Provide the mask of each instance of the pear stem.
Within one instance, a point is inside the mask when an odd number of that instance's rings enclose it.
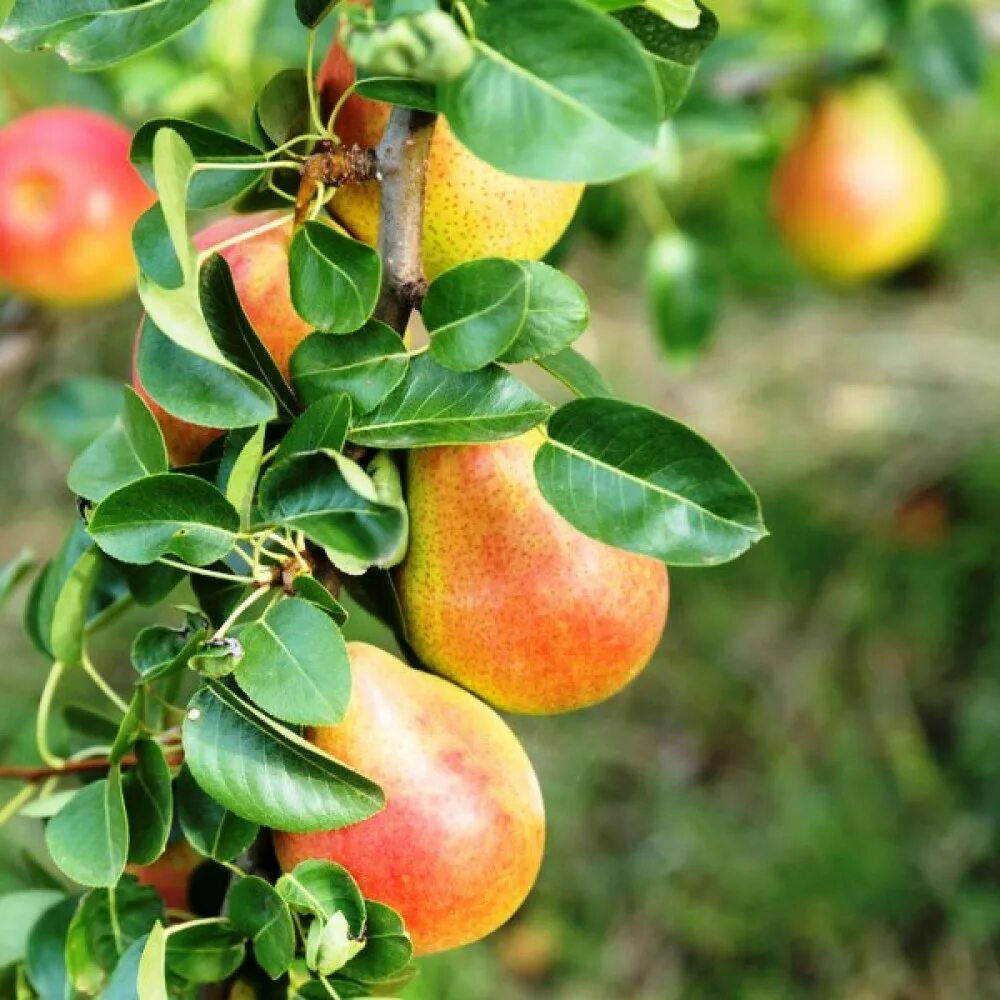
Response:
[[[383,137],[377,149],[377,160],[381,177],[381,207],[378,249],[384,265],[383,284],[375,315],[402,335],[415,305],[421,300],[426,289],[421,254],[427,163],[436,116],[431,112],[394,106]]]

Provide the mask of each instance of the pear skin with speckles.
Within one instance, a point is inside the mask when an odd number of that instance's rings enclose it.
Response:
[[[402,915],[418,956],[466,945],[491,933],[513,916],[534,885],[543,856],[545,833],[544,806],[534,769],[519,741],[496,712],[460,688],[434,675],[415,670],[375,646],[354,642],[349,644],[353,688],[347,712],[340,725],[309,730],[306,736],[325,751],[378,782],[386,793],[387,807],[366,821],[338,830],[300,834],[274,832],[274,844],[282,869],[288,872],[304,860],[321,859],[339,863],[350,871],[366,897],[393,907]]]
[[[536,430],[514,439],[493,444],[418,449],[408,455],[407,488],[411,527],[409,552],[396,577],[409,641],[426,665],[503,710],[536,715],[566,712],[603,701],[631,682],[650,660],[664,629],[670,599],[666,567],[651,558],[617,549],[582,534],[547,504],[534,481],[533,460],[543,436]]]
[[[948,202],[947,181],[936,154],[916,128],[892,88],[877,79],[864,79],[846,88],[828,93],[818,103],[805,127],[779,165],[773,186],[773,207],[778,226],[793,253],[816,274],[836,285],[856,284],[902,268],[928,250],[942,227]]]
[[[437,119],[428,159],[422,252],[425,275],[431,280],[447,269],[472,259],[497,256],[518,259],[539,259],[549,251],[570,224],[584,190],[581,184],[532,180],[505,174],[474,156],[453,135],[445,119]],[[380,190],[378,182],[347,185],[338,191],[331,205],[332,214],[353,236],[374,246],[379,232]],[[342,142],[372,148],[378,144],[387,123],[390,106],[353,94],[345,100],[337,115],[335,129]],[[321,68],[317,82],[327,113],[355,80],[355,68],[343,48],[335,43]]]

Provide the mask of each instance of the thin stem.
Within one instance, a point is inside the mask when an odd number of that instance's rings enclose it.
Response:
[[[236,162],[206,162],[196,163],[192,172],[223,171],[229,172],[234,171],[270,171],[281,169],[301,170],[301,165],[298,161],[288,160],[276,160],[272,161]]]
[[[40,758],[51,768],[59,769],[66,763],[64,759],[54,754],[49,747],[47,734],[49,717],[55,693],[65,669],[64,665],[59,661],[54,661],[51,667],[39,701],[38,712],[36,718],[36,743]]]
[[[212,637],[211,641],[217,641],[225,637],[228,631],[244,612],[255,603],[264,595],[268,593],[268,588],[261,587],[253,592],[245,598],[238,604]]]
[[[161,556],[157,561],[162,564],[176,568],[190,574],[205,576],[211,578],[249,584],[254,584],[259,581],[252,577],[216,571],[200,567],[193,566]]]
[[[329,134],[336,136],[335,126],[336,120],[347,101],[355,92],[359,82],[355,79],[344,91],[338,98],[330,115],[327,121],[326,129]],[[376,78],[379,79],[391,79],[389,78]]]
[[[454,7],[458,14],[464,28],[470,39],[475,40],[476,36],[476,30],[474,21],[470,12],[464,0],[457,0]]]
[[[36,785],[27,785],[16,793],[0,810],[0,826],[5,825],[13,816],[17,814],[24,805],[33,798],[38,790]]]
[[[217,862],[230,871],[241,879],[247,877],[245,872],[236,864],[230,861],[224,861],[220,860]]]
[[[311,122],[317,131],[324,132],[324,125],[320,116],[315,80],[315,69],[314,65],[317,33],[315,29],[311,29],[308,33],[306,64],[307,90]]]
[[[325,185],[321,183],[318,186],[314,204],[310,212],[310,221],[315,220],[323,209],[327,199],[327,190]]]
[[[106,698],[124,714],[128,714],[129,706],[111,687],[96,668],[87,653],[83,652],[81,656],[81,665],[84,671]]]
[[[299,143],[313,141],[320,141],[327,137],[323,134],[310,132],[299,135],[291,139],[273,149],[265,153],[265,157],[271,157],[286,151]]]
[[[264,233],[286,226],[294,217],[294,213],[286,213],[279,217],[261,225],[223,240],[203,250],[198,256],[198,267],[212,255],[230,247],[252,239]]]

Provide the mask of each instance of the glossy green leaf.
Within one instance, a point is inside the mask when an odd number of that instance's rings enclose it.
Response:
[[[380,788],[254,708],[223,683],[209,681],[193,697],[183,725],[183,742],[187,765],[203,790],[230,810],[247,819],[276,829],[300,832],[338,828],[364,820],[383,808],[385,800]]]
[[[355,937],[360,937],[364,931],[366,915],[365,901],[357,884],[347,869],[333,862],[322,860],[308,860],[299,864],[290,872],[283,875],[276,884],[277,891],[290,907],[298,911],[326,920],[341,912],[347,920],[348,926]]]
[[[259,95],[255,109],[255,121],[272,147],[280,146],[310,131],[307,77],[303,69],[285,69],[270,79]]]
[[[209,6],[210,0],[155,0],[124,6],[115,0],[15,0],[10,16],[0,31],[0,38],[16,49],[27,50],[50,46],[70,65],[79,70],[95,70],[114,64],[162,43],[197,19]]]
[[[153,163],[154,138],[161,129],[168,128],[182,138],[197,161],[202,162],[243,164],[262,160],[262,150],[239,138],[202,124],[174,118],[155,118],[148,121],[137,130],[133,139],[130,154],[132,160],[149,184],[154,184]],[[197,173],[191,178],[187,188],[186,199],[188,208],[197,209],[210,208],[230,201],[255,183],[262,174],[249,170],[227,171],[214,169]]]
[[[564,349],[586,330],[589,320],[589,306],[584,292],[573,279],[554,268],[537,261],[523,261],[518,264],[526,275],[528,292],[524,321],[515,340],[499,358],[506,363],[518,363],[556,354]]]
[[[301,575],[295,578],[292,583],[292,589],[295,595],[311,603],[330,616],[338,626],[343,626],[348,618],[348,612],[318,580],[311,576]]]
[[[98,502],[110,493],[122,486],[146,476],[167,472],[169,465],[164,438],[155,418],[142,398],[130,387],[125,387],[122,411],[112,426],[102,434],[75,460],[68,473],[67,484],[72,491],[94,502]]]
[[[612,18],[577,0],[506,0],[477,7],[474,64],[461,78],[439,85],[439,104],[457,137],[475,154],[504,172],[547,180],[602,182],[622,177],[648,164],[654,153],[663,104],[656,80],[636,41]]]
[[[365,244],[342,235],[329,225],[312,220],[297,230],[292,240],[289,253],[289,266],[291,295],[296,311],[308,322],[326,333],[346,333],[359,329],[371,316],[379,295],[382,272],[381,259],[376,252]]]
[[[109,753],[109,758],[112,764],[119,765],[124,757],[141,736],[144,728],[145,704],[145,687],[136,687],[133,693],[126,712],[119,725]]]
[[[951,99],[974,93],[981,89],[988,75],[990,64],[989,45],[976,12],[965,4],[952,2],[927,4],[915,12],[902,48],[902,62],[929,93],[939,99]]]
[[[121,381],[91,376],[82,376],[63,380],[47,385],[33,395],[20,411],[20,420],[29,430],[43,438],[49,445],[69,455],[77,455],[113,423],[119,413],[121,402]]]
[[[179,824],[188,842],[200,853],[221,862],[231,861],[248,849],[258,835],[258,825],[241,818],[228,810],[203,791],[186,766],[181,769],[175,782],[176,807]]]
[[[0,895],[0,970],[24,959],[28,945],[29,934],[37,921],[48,911],[65,900],[65,893],[52,889],[31,889]]]
[[[499,258],[488,258],[463,263],[445,272],[430,284],[422,308],[422,315],[431,338],[430,355],[442,366],[460,372],[482,368],[502,355],[518,336],[526,320],[529,283],[528,273],[517,262]]]
[[[129,825],[129,844],[128,859],[131,864],[146,865],[156,860],[165,850],[171,829],[173,817],[173,799],[170,770],[160,745],[153,740],[143,739],[136,743],[134,750],[137,761],[135,766],[127,771],[123,780],[123,794]]]
[[[45,830],[46,843],[53,862],[74,881],[85,886],[111,886],[120,878],[126,864],[129,843],[127,819],[122,792],[120,770],[113,766],[106,777],[86,786],[50,821]]]
[[[766,535],[757,496],[722,454],[686,426],[648,409],[616,400],[598,398],[573,401],[558,411],[549,423],[547,440],[535,457],[535,473],[541,493],[554,508],[583,533],[614,546],[650,556],[675,565],[711,565],[731,561]]]
[[[90,546],[80,557],[69,571],[54,603],[50,636],[52,656],[67,666],[78,666],[83,658],[85,631],[91,600],[102,565],[102,553],[94,546]]]
[[[272,605],[259,619],[239,628],[236,634],[244,653],[234,675],[242,689],[256,704],[275,717],[289,723],[331,726],[340,722],[346,710],[351,691],[351,676],[346,644],[340,632],[327,614],[305,600],[291,597]]]
[[[184,282],[185,273],[172,242],[161,202],[157,201],[139,217],[132,229],[133,251],[140,270],[159,286],[169,289],[179,288]]]
[[[672,116],[683,102],[691,86],[700,58],[715,39],[719,30],[719,21],[709,9],[699,3],[701,15],[697,27],[690,30],[666,20],[652,8],[653,4],[630,6],[615,15],[640,43],[659,79],[664,98],[664,116]]]
[[[164,903],[152,888],[139,885],[133,876],[127,875],[115,886],[92,891],[83,898],[69,926],[65,952],[68,975],[73,987],[86,996],[98,995],[129,946],[147,934],[159,920],[164,919]]]
[[[227,921],[219,918],[209,918],[172,927],[167,939],[166,962],[168,973],[178,976],[190,983],[209,983],[225,980],[239,969],[245,957],[244,935],[229,926]]]
[[[327,449],[338,451],[343,449],[352,411],[350,398],[342,392],[321,397],[313,402],[292,425],[282,440],[276,458],[280,460],[298,454]]]
[[[398,913],[386,905],[366,899],[365,948],[341,969],[341,974],[365,982],[380,982],[398,975],[409,963],[414,955],[412,942]]]
[[[261,425],[250,434],[246,429],[232,431],[227,437],[222,465],[229,466],[226,473],[225,492],[226,498],[239,513],[241,526],[245,528],[249,524],[257,482],[263,457],[266,425]]]
[[[672,360],[682,363],[692,360],[704,350],[717,324],[721,303],[720,278],[698,246],[683,234],[673,232],[658,236],[651,243],[647,252],[646,271],[646,288],[653,329],[666,355]]]
[[[537,359],[536,363],[565,386],[578,397],[609,397],[615,394],[602,375],[583,355],[571,348],[565,348],[558,353]]]
[[[413,359],[403,380],[375,410],[356,419],[347,437],[357,444],[380,448],[406,448],[445,444],[477,443],[517,436],[545,419],[552,408],[515,376],[497,366],[489,366],[478,371],[459,373],[443,368],[424,353]]]
[[[137,1000],[170,1000],[166,980],[166,960],[167,938],[162,924],[156,923],[145,942],[138,966],[137,989]]]
[[[249,876],[235,882],[227,897],[227,910],[230,923],[251,940],[255,960],[272,979],[277,979],[290,967],[295,955],[295,931],[288,905],[273,886],[257,876]]]
[[[291,457],[272,467],[262,479],[259,496],[259,513],[264,520],[300,530],[317,543],[351,555],[372,564],[388,557],[398,546],[405,527],[404,518],[396,507],[379,502],[373,484],[358,466],[333,452],[319,452]]]
[[[154,625],[144,629],[137,634],[133,642],[131,652],[131,662],[145,684],[172,675],[185,667],[192,656],[207,636],[209,631],[203,627],[191,627],[176,629]]]
[[[100,1000],[138,1000],[137,990],[142,959],[148,940],[148,936],[143,936],[132,942],[121,956],[100,996]]]
[[[365,413],[377,406],[399,383],[405,374],[409,363],[409,355],[401,338],[389,327],[373,319],[352,335],[334,337],[320,333],[309,336],[297,347],[291,358],[291,373],[296,389],[305,402],[312,403],[332,393],[345,393],[350,397],[355,413]]]
[[[296,14],[302,24],[308,28],[315,28],[335,6],[337,0],[294,0]]]
[[[40,1000],[65,1000],[69,989],[69,982],[66,964],[66,942],[70,926],[78,906],[78,898],[63,896],[58,902],[48,908],[34,921],[25,921],[23,927],[28,933],[25,952],[25,965],[28,978]],[[5,939],[9,939],[9,934],[4,934]]]
[[[149,477],[124,486],[107,497],[95,508],[88,524],[88,531],[100,547],[110,555],[125,562],[144,564],[150,563],[169,553],[193,565],[204,566],[224,557],[235,544],[234,534],[239,530],[239,515],[218,489],[205,481],[189,475],[169,473]]]

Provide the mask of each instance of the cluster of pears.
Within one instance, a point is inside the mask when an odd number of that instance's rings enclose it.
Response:
[[[350,643],[353,694],[341,724],[307,732],[316,745],[380,783],[387,794],[387,808],[369,820],[346,829],[306,834],[275,833],[275,848],[285,870],[311,857],[334,860],[351,871],[366,895],[400,911],[419,955],[456,947],[486,936],[506,921],[523,902],[538,875],[544,847],[544,809],[537,779],[525,751],[495,709],[532,714],[562,713],[607,699],[634,678],[650,659],[666,623],[669,581],[662,563],[608,546],[581,534],[549,507],[534,482],[533,459],[542,437],[537,431],[497,444],[421,448],[406,455],[406,486],[411,526],[409,553],[395,573],[410,643],[430,672],[418,671],[370,644]],[[502,175],[463,150],[441,121],[437,124],[430,156],[423,252],[431,275],[469,258],[491,255],[538,258],[561,235],[581,194],[578,185],[545,184]],[[288,284],[289,230],[271,229],[224,248],[244,310],[286,376],[290,355],[310,330],[292,308]],[[358,237],[377,238],[378,187],[338,192],[333,210]],[[387,108],[353,96],[345,102],[336,126],[344,137],[371,145],[385,124]],[[179,421],[154,404],[174,464],[189,462],[220,432]],[[320,77],[327,103],[353,80],[353,68],[335,48]],[[259,216],[225,220],[204,231],[196,242],[208,247],[267,221]]]
[[[793,253],[817,275],[835,284],[852,285],[897,271],[927,251],[939,233],[944,220],[948,198],[946,177],[935,153],[913,123],[894,90],[883,80],[869,76],[823,95],[780,164],[774,180],[773,205],[778,226]]]

